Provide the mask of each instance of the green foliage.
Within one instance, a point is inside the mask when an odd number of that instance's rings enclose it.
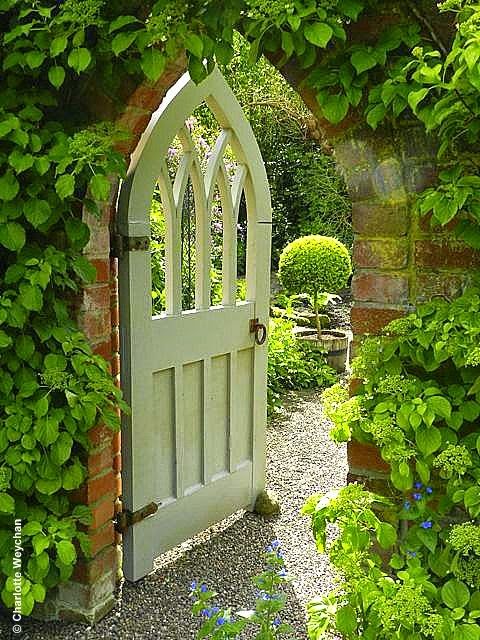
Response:
[[[437,51],[426,20],[406,2],[392,23],[367,44],[351,38],[350,25],[376,4],[366,0],[297,0],[290,2],[259,0],[231,0],[218,12],[218,3],[202,0],[131,3],[96,0],[35,1],[0,0],[1,42],[0,131],[0,467],[5,469],[1,506],[0,584],[4,603],[11,605],[11,552],[5,536],[13,530],[13,510],[28,522],[42,525],[39,539],[25,534],[24,546],[27,562],[25,612],[44,596],[44,590],[67,578],[75,558],[69,543],[81,535],[68,493],[82,482],[87,430],[99,419],[116,428],[119,395],[104,365],[94,356],[71,320],[70,299],[93,274],[81,254],[89,239],[89,229],[81,220],[81,207],[98,214],[96,201],[109,198],[109,176],[124,176],[124,162],[114,148],[116,132],[97,120],[93,96],[100,86],[117,103],[119,84],[135,84],[141,76],[156,82],[168,63],[186,49],[189,72],[199,82],[218,64],[228,64],[234,53],[233,30],[243,31],[251,42],[250,62],[262,53],[282,52],[278,65],[291,59],[301,67],[325,117],[335,124],[345,117],[350,108],[360,108],[371,127],[408,113],[438,137],[445,170],[438,188],[419,197],[420,209],[442,224],[456,215],[461,219],[455,233],[474,246],[480,246],[477,217],[478,88],[478,5],[466,0],[448,0],[440,5],[440,11],[453,11],[457,27],[453,42]],[[402,339],[388,360],[391,375],[402,378],[401,390],[383,398],[388,407],[376,410],[368,425],[361,420],[351,426],[353,432],[385,445],[384,456],[392,462],[394,486],[410,490],[414,452],[420,452],[415,471],[423,478],[432,473],[452,474],[438,511],[447,513],[452,501],[473,518],[478,518],[477,455],[469,429],[478,417],[475,381],[478,353],[473,334],[468,333],[471,309],[466,311],[469,321],[460,330],[455,318],[442,320],[431,331],[432,342],[423,344],[430,326],[410,344]],[[377,629],[393,620],[402,633],[411,635],[417,619],[410,610],[414,603],[425,613],[424,597],[437,608],[420,629],[428,637],[479,638],[474,618],[480,607],[474,593],[464,609],[465,591],[459,578],[450,576],[437,594],[443,563],[435,556],[428,557],[438,576],[423,584],[423,570],[410,559],[401,585],[382,578],[375,603]],[[444,541],[436,519],[435,529],[422,532],[416,524],[410,528],[412,540],[422,557]],[[453,466],[461,450],[452,451],[434,467],[432,463],[450,445],[466,447],[474,464],[459,475]],[[400,619],[381,605],[393,589],[406,605]],[[348,635],[354,633],[350,606],[356,611],[356,600],[339,612],[339,623]],[[372,387],[364,409],[370,416],[378,391]],[[448,382],[448,368],[458,370],[459,378]],[[44,534],[49,536],[49,546],[42,550]],[[402,358],[410,361],[405,372]],[[414,573],[418,584],[409,584]]]
[[[307,293],[316,297],[320,292],[335,293],[345,287],[351,274],[351,262],[348,250],[341,242],[333,238],[312,235],[300,238],[289,244],[282,252],[279,264],[279,277],[287,293],[294,294]]]
[[[287,390],[296,390],[331,385],[336,379],[336,374],[326,363],[324,355],[311,347],[304,341],[298,341],[293,334],[293,323],[284,319],[270,320],[268,351],[268,411],[270,415],[281,405],[281,394]]]
[[[303,511],[312,518],[313,531],[320,551],[327,549],[340,578],[339,590],[332,593],[326,601],[318,600],[310,605],[310,638],[322,638],[327,631],[338,631],[346,638],[410,639],[480,638],[479,576],[480,562],[480,441],[478,434],[478,420],[480,416],[480,357],[476,344],[480,326],[480,294],[472,289],[452,303],[440,300],[421,305],[414,314],[390,323],[383,336],[366,340],[353,370],[364,379],[356,396],[349,398],[346,390],[337,385],[324,392],[325,411],[334,424],[332,436],[336,441],[357,440],[374,444],[390,467],[391,499],[381,498],[354,484],[332,495],[311,497]],[[328,523],[337,523],[341,534],[334,542],[327,543],[326,528]],[[378,553],[378,546],[389,551],[388,561]]]
[[[222,71],[240,103],[251,125],[260,148],[267,172],[271,194],[274,231],[272,241],[272,263],[276,269],[279,256],[284,246],[297,237],[312,233],[333,236],[350,246],[352,242],[351,217],[351,206],[344,182],[338,172],[334,159],[322,151],[319,142],[311,138],[311,115],[295,90],[290,86],[273,65],[264,58],[260,58],[254,67],[249,59],[249,43],[239,36],[234,41],[235,56]]]
[[[275,540],[266,548],[265,559],[266,568],[263,572],[253,578],[253,582],[256,587],[256,599],[254,609],[237,611],[234,615],[231,608],[221,608],[212,604],[217,594],[209,590],[206,584],[198,584],[195,580],[191,585],[191,596],[194,600],[192,607],[192,613],[202,618],[202,624],[197,634],[197,640],[205,638],[213,640],[232,640],[240,638],[244,629],[249,628],[256,634],[252,637],[256,640],[276,640],[282,637],[292,638],[292,626],[281,621],[281,614],[286,602],[286,597],[281,588],[291,580],[285,568],[285,564],[279,542]]]

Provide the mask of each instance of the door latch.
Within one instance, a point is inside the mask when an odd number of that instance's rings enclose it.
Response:
[[[256,344],[261,346],[265,343],[267,336],[267,329],[265,325],[259,322],[258,318],[250,319],[250,333],[255,334],[255,340]]]
[[[134,512],[127,510],[123,510],[116,515],[114,522],[115,530],[118,532],[123,534],[128,528],[142,521],[150,516],[155,514],[158,510],[159,504],[153,502]]]

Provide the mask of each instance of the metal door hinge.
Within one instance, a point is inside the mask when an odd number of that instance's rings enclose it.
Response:
[[[118,532],[123,534],[128,528],[155,514],[158,510],[159,504],[153,502],[134,512],[127,510],[123,510],[116,515],[114,522],[115,530]]]
[[[121,258],[126,252],[135,251],[148,251],[150,248],[150,239],[148,236],[136,237],[131,237],[125,236],[119,233],[115,233],[111,235],[110,252],[111,257]]]

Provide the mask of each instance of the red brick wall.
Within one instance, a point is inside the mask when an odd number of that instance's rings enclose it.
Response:
[[[353,204],[354,250],[355,274],[353,280],[354,307],[352,313],[352,322],[356,340],[367,334],[376,334],[389,321],[403,315],[419,301],[438,295],[455,296],[468,283],[470,266],[480,264],[479,256],[441,232],[432,232],[424,221],[419,222],[414,211],[414,195],[435,181],[434,149],[419,129],[405,128],[387,134],[360,130],[354,120],[345,122],[336,129],[319,120],[319,127],[334,147],[339,166],[344,174]],[[112,520],[114,511],[119,509],[121,458],[121,438],[100,425],[91,432],[93,448],[88,460],[89,477],[78,497],[92,507],[94,519],[90,532],[93,549],[93,559],[79,564],[72,581],[60,589],[60,613],[65,617],[73,616],[95,621],[111,606],[113,590],[118,570],[118,555],[114,546],[121,541],[114,531]],[[99,220],[86,215],[93,238],[85,251],[98,271],[96,283],[85,288],[79,317],[80,322],[96,351],[108,360],[118,381],[120,369],[117,270],[116,259],[110,259],[110,229],[115,211],[115,198],[112,192],[112,201],[104,210]],[[142,85],[132,95],[116,122],[131,132],[131,138],[119,148],[128,158],[166,91],[183,73],[184,61],[180,60],[154,85]],[[348,453],[351,478],[382,479],[387,467],[374,448],[351,442]],[[313,97],[300,88],[305,101],[314,109]],[[289,79],[295,87],[295,73]]]

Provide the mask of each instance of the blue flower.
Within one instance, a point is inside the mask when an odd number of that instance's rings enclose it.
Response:
[[[406,500],[403,505],[403,506],[405,510],[409,510],[411,506],[411,505],[410,501]]]
[[[193,591],[197,588],[197,583],[196,581],[192,581],[190,584],[190,588],[192,592]]]
[[[420,482],[416,482],[414,485],[415,488],[420,490],[421,489],[423,488],[423,484]]]
[[[210,618],[212,614],[210,609],[206,608],[204,609],[202,609],[200,613],[201,615],[207,618]]]
[[[279,540],[276,540],[272,541],[271,545],[273,549],[276,549],[280,547],[280,543]]]
[[[423,494],[419,493],[413,493],[412,497],[417,501],[421,500],[423,498]]]
[[[426,489],[425,490],[428,495],[430,495],[434,492],[433,491],[432,487],[426,487]]]
[[[278,572],[278,576],[283,577],[285,577],[287,575],[287,571],[283,566]]]
[[[220,610],[221,609],[217,606],[213,606],[210,610],[212,615],[215,614],[217,614]]]
[[[276,627],[280,626],[281,622],[281,620],[278,616],[273,620],[272,624],[275,628]]]
[[[421,523],[420,522],[420,527],[424,529],[428,529],[432,528],[432,522],[430,521],[425,521]]]
[[[224,625],[227,621],[227,619],[223,617],[219,617],[216,621],[216,625],[219,626],[220,626]]]
[[[203,584],[202,584],[200,588],[200,590],[202,593],[206,593],[208,590],[208,589],[207,585]]]
[[[410,557],[416,557],[417,555],[418,554],[414,551],[412,551],[408,550],[407,553]]]

